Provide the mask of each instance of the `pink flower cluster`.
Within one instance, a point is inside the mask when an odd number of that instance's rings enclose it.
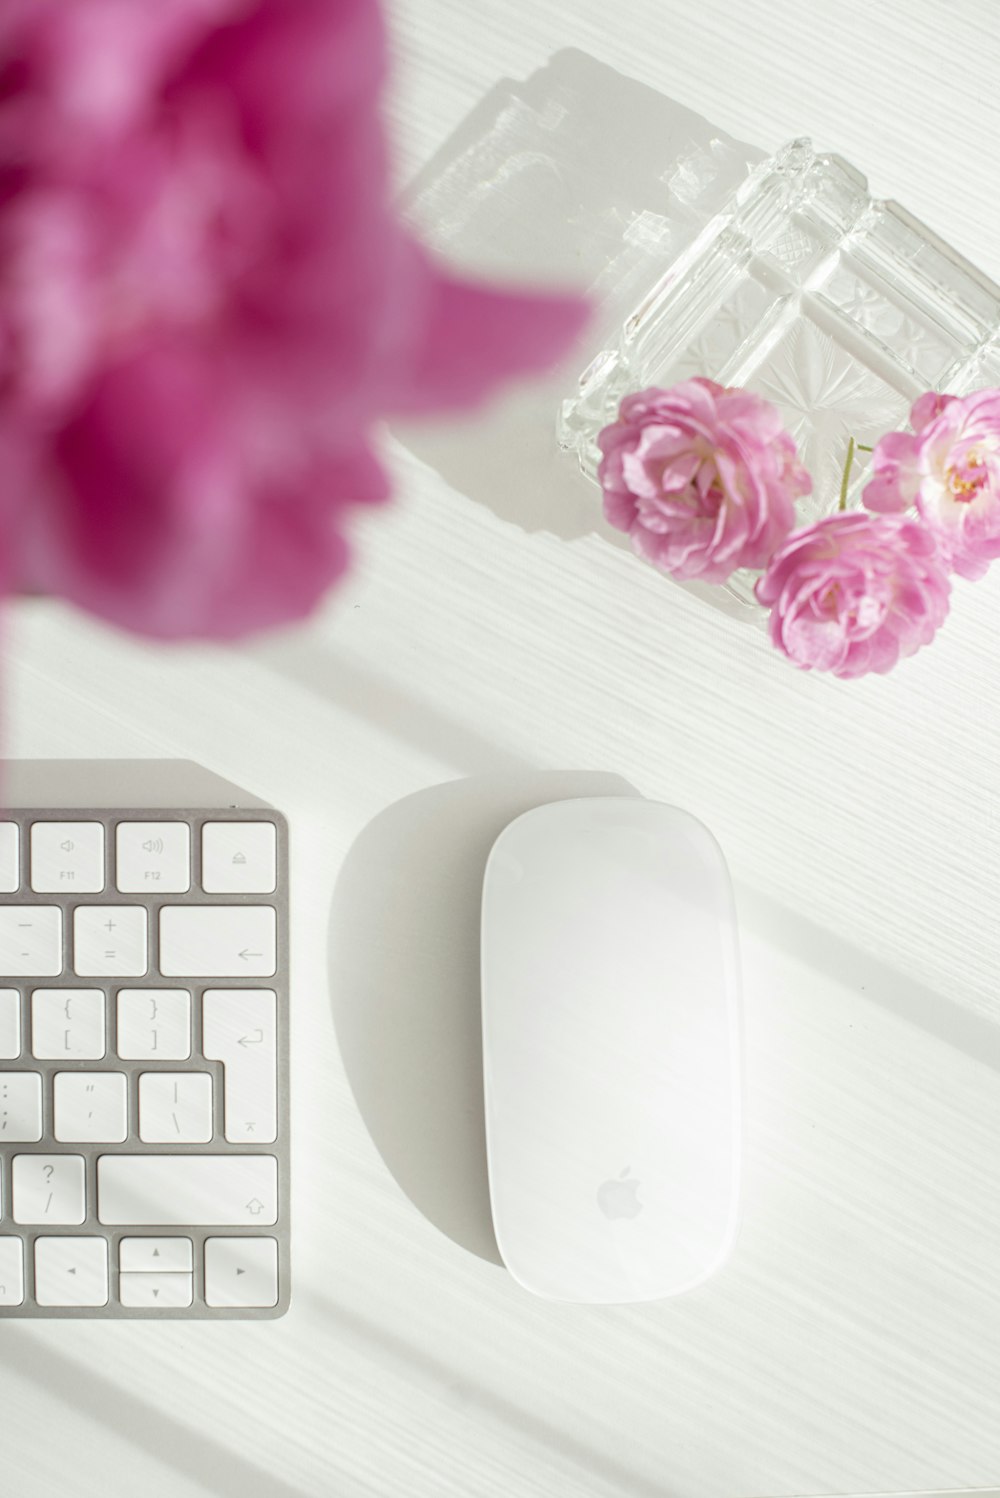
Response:
[[[599,435],[605,517],[629,535],[635,551],[677,578],[723,583],[738,568],[764,569],[756,585],[757,598],[768,610],[771,641],[797,665],[845,677],[884,672],[931,640],[948,612],[951,574],[977,579],[1000,554],[1000,390],[985,389],[963,398],[927,392],[911,410],[912,433],[889,433],[874,446],[871,479],[863,491],[866,510],[839,513],[795,529],[795,502],[812,488],[791,438],[771,404],[743,390],[728,390],[707,379],[690,379],[668,390],[646,390],[623,399],[618,418]]]
[[[0,6],[0,345],[0,589],[60,595],[120,625],[155,635],[228,637],[307,614],[347,564],[346,520],[353,506],[383,499],[389,490],[373,438],[383,416],[470,407],[508,377],[545,367],[567,349],[586,312],[579,299],[509,292],[456,279],[433,264],[393,210],[380,102],[387,50],[378,0],[2,0]]]

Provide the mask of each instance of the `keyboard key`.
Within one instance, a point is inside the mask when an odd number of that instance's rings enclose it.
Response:
[[[22,1305],[24,1298],[22,1242],[20,1238],[10,1237],[0,1237],[0,1307]]]
[[[102,906],[78,906],[74,912],[74,969],[78,976],[143,976],[147,970],[147,913],[143,906]]]
[[[167,977],[272,977],[276,970],[276,913],[272,906],[164,906],[160,912],[160,971]]]
[[[107,1242],[103,1237],[62,1235],[51,1237],[39,1237],[35,1242],[35,1297],[40,1305],[94,1307],[106,1305],[109,1299]]]
[[[223,1225],[273,1225],[277,1219],[277,1160],[271,1156],[240,1153],[231,1155],[104,1155],[97,1161],[98,1217],[104,1225],[170,1226]]]
[[[119,1245],[119,1267],[122,1272],[137,1273],[157,1272],[161,1273],[184,1272],[190,1273],[193,1269],[193,1245],[190,1239],[183,1237],[159,1237],[144,1236],[122,1238]]]
[[[208,893],[269,893],[275,891],[277,880],[277,855],[276,828],[272,822],[205,822],[202,831],[202,887]]]
[[[224,1127],[226,1140],[236,1143],[274,1142],[277,1136],[277,999],[272,990],[208,989],[203,994],[203,1053],[207,1058],[224,1062]]]
[[[274,1238],[237,1237],[233,1238],[208,1238],[205,1244],[205,1298],[208,1305],[215,1307],[267,1308],[278,1303],[278,1245]]]
[[[12,1165],[12,1214],[15,1222],[23,1224],[81,1224],[86,1218],[84,1160],[82,1156],[61,1154],[21,1154],[14,1157]]]
[[[30,833],[31,865],[31,888],[36,892],[98,892],[104,889],[104,826],[98,822],[75,822],[40,821],[32,823]]]
[[[117,1004],[117,1054],[123,1059],[185,1060],[191,1056],[191,995],[187,989],[119,989]]]
[[[18,1058],[21,1048],[20,995],[17,989],[3,988],[0,991],[0,1058],[5,1059]]]
[[[213,1091],[211,1074],[203,1072],[150,1072],[139,1076],[139,1135],[144,1143],[204,1143],[211,1140],[213,1133]]]
[[[38,1142],[42,1136],[42,1098],[41,1075],[36,1072],[2,1072],[0,1076],[0,1146],[8,1142]]]
[[[15,893],[19,887],[19,830],[17,824],[9,821],[1,821],[0,826],[0,893]]]
[[[190,829],[185,822],[120,822],[116,830],[116,885],[120,892],[150,894],[186,892],[190,887]]]
[[[58,906],[9,905],[0,907],[0,972],[5,978],[28,976],[58,976],[62,971],[62,912]]]
[[[31,993],[32,1052],[36,1058],[61,1060],[100,1059],[105,1055],[105,999],[102,989],[53,989],[37,988]]]
[[[119,1296],[121,1305],[132,1308],[170,1308],[189,1307],[193,1300],[193,1274],[176,1272],[170,1273],[135,1273],[127,1272],[119,1275]]]
[[[115,1072],[60,1072],[54,1076],[54,1135],[59,1142],[123,1142],[127,1136],[127,1080],[124,1074]]]

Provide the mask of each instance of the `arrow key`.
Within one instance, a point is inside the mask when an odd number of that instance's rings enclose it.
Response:
[[[205,1300],[211,1307],[273,1308],[278,1303],[278,1244],[272,1237],[209,1237],[205,1244]]]
[[[175,1272],[190,1273],[193,1268],[193,1247],[190,1239],[183,1237],[132,1236],[123,1238],[119,1246],[119,1268],[124,1273],[171,1273]]]
[[[122,1306],[147,1309],[189,1307],[193,1299],[193,1273],[170,1272],[166,1273],[142,1272],[138,1273],[127,1272],[119,1274],[119,1296]]]
[[[108,1303],[108,1269],[106,1240],[100,1236],[67,1236],[37,1237],[34,1247],[35,1279],[35,1297],[40,1306],[66,1306],[99,1307]]]

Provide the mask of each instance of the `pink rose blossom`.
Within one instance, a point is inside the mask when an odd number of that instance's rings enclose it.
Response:
[[[774,406],[756,395],[699,377],[681,383],[668,390],[650,389],[623,398],[617,420],[603,429],[598,440],[603,455],[599,470],[607,520],[630,536],[635,552],[676,577],[720,584],[738,567],[762,567],[793,526],[795,499],[811,491],[811,479],[797,459],[795,446]]]
[[[864,502],[869,509],[880,512],[902,511],[914,505],[933,532],[951,569],[969,579],[981,578],[991,561],[1000,556],[1000,389],[983,389],[963,398],[929,392],[916,401],[909,415],[913,433],[890,432],[876,444],[873,454],[874,477],[864,489]]]
[[[0,25],[0,453],[6,479],[0,506],[0,581],[6,589],[60,594],[120,625],[162,636],[229,636],[307,614],[346,564],[344,521],[350,505],[384,498],[388,483],[373,451],[372,430],[382,415],[469,407],[508,377],[546,366],[567,347],[584,314],[577,299],[505,293],[455,279],[433,266],[390,208],[385,142],[377,108],[386,58],[376,0],[1,0]]]
[[[871,672],[883,673],[930,641],[947,614],[950,586],[946,568],[929,530],[917,520],[901,515],[874,515],[855,511],[829,516],[792,534],[771,561],[756,589],[757,599],[772,610],[769,623],[772,642],[801,668],[828,671],[840,677],[855,677]]]

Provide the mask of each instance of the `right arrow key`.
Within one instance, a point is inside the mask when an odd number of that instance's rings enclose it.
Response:
[[[275,1239],[268,1237],[211,1237],[205,1241],[205,1300],[211,1307],[270,1308],[278,1303],[278,1246]]]

